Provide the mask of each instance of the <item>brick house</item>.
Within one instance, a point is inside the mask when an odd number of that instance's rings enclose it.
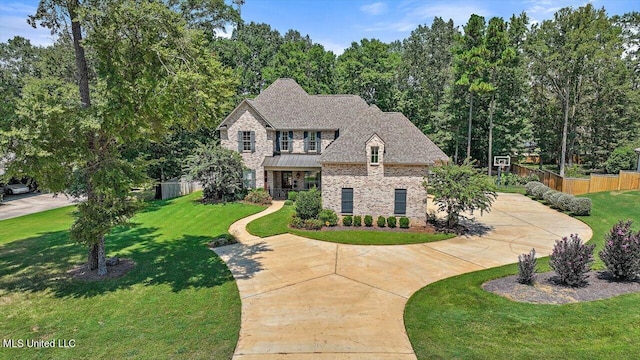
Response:
[[[321,190],[324,208],[332,209],[342,215],[407,216],[415,223],[424,222],[426,218],[425,204],[426,192],[422,185],[423,177],[427,175],[429,166],[449,160],[447,156],[402,114],[383,112],[374,105],[370,106],[360,97],[353,95],[308,95],[293,79],[279,79],[254,99],[244,99],[218,127],[222,146],[240,152],[246,165],[245,182],[249,187],[265,188],[275,200],[286,198],[288,192],[308,189],[315,186]]]

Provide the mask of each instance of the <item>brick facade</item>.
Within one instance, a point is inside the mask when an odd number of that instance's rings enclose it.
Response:
[[[369,176],[367,170],[372,165],[358,164],[322,164],[322,189],[323,207],[331,209],[341,215],[341,200],[342,188],[354,188],[353,215],[389,216],[394,215],[394,197],[395,189],[407,189],[407,200],[406,215],[411,221],[412,225],[424,225],[426,221],[426,189],[422,186],[423,178],[428,172],[428,166],[415,166],[377,165],[385,175],[381,177],[376,170],[374,176]],[[394,176],[386,176],[387,172]]]

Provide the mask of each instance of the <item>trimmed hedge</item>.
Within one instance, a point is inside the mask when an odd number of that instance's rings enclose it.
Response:
[[[404,216],[399,219],[399,227],[402,228],[409,228],[410,224],[410,221],[408,217],[404,217]]]
[[[533,197],[539,200],[542,200],[544,193],[550,190],[550,188],[544,184],[536,186],[532,191],[532,195],[535,196]]]
[[[324,209],[319,213],[318,218],[322,223],[328,226],[336,226],[338,223],[338,217],[334,210],[328,209]]]
[[[534,188],[540,185],[545,185],[541,182],[537,181],[532,181],[525,184],[525,193],[530,196],[533,195],[532,192]]]
[[[366,215],[364,218],[364,222],[365,226],[370,227],[373,225],[373,219],[371,215]]]
[[[353,222],[353,217],[351,215],[347,215],[342,218],[342,224],[345,226],[352,226]]]
[[[389,228],[395,228],[397,220],[395,216],[389,216],[387,219],[387,224]]]
[[[272,203],[272,199],[268,193],[263,189],[251,189],[245,197],[244,200],[255,204],[263,205],[267,205]]]
[[[590,215],[591,210],[592,206],[592,201],[588,198],[580,198],[574,197],[570,205],[570,210],[574,215],[583,216]]]
[[[381,216],[380,215],[377,219],[377,223],[378,227],[385,227],[386,220],[385,217]]]
[[[559,208],[566,211],[570,211],[571,205],[573,202],[575,197],[573,195],[567,194],[562,195],[564,196],[559,197],[558,202],[556,205]]]
[[[355,226],[360,227],[362,224],[362,217],[359,215],[357,215],[353,217],[353,226]]]

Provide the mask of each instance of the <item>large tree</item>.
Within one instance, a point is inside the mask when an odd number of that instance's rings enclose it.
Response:
[[[562,127],[551,130],[548,134],[561,133],[559,141],[560,149],[559,157],[560,175],[564,175],[566,162],[571,162],[576,151],[580,134],[585,125],[584,106],[590,99],[591,87],[596,77],[617,76],[603,68],[613,66],[622,59],[620,28],[613,26],[604,9],[597,10],[590,4],[576,9],[564,8],[555,13],[554,19],[545,21],[539,25],[534,25],[528,40],[528,54],[531,60],[530,66],[533,88],[539,92],[537,100],[545,102],[551,101],[556,107],[553,116],[561,116],[560,120],[551,121],[536,115],[537,126],[544,126],[544,122],[559,124]],[[537,106],[546,107],[545,103]]]
[[[374,104],[384,111],[391,111],[396,108],[398,95],[395,78],[400,64],[400,54],[392,50],[391,46],[375,39],[362,39],[359,43],[353,42],[337,60],[336,71],[336,80],[339,93],[343,93],[359,95],[369,104]]]
[[[70,190],[87,197],[78,207],[76,219],[72,227],[72,237],[89,247],[88,264],[101,275],[106,274],[104,236],[112,227],[125,221],[136,208],[129,195],[129,188],[145,180],[142,162],[121,156],[124,146],[144,138],[156,138],[178,126],[192,129],[218,119],[229,110],[225,99],[233,95],[235,84],[231,75],[207,50],[206,39],[202,32],[189,30],[183,16],[161,2],[141,2],[124,0],[109,2],[43,0],[31,21],[64,32],[64,19],[70,20],[78,75],[75,86],[59,78],[34,78],[27,81],[18,108],[19,115],[12,128],[12,149],[16,156],[10,165],[10,171],[23,171],[36,177],[42,187],[59,193]],[[90,83],[88,53],[95,63],[96,79]],[[73,86],[79,89],[80,97],[74,96]]]

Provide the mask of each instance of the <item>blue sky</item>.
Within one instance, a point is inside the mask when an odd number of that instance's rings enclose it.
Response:
[[[420,24],[430,25],[435,15],[447,20],[451,18],[457,26],[465,24],[471,14],[475,13],[488,18],[498,16],[507,19],[513,14],[518,14],[525,10],[533,22],[553,18],[553,13],[562,7],[569,6],[578,7],[588,2],[584,0],[523,0],[519,1],[499,0],[349,0],[247,0],[242,9],[242,17],[247,22],[251,21],[268,23],[283,34],[289,29],[294,29],[310,36],[314,42],[323,44],[327,49],[339,54],[353,42],[365,38],[376,38],[386,42],[404,39]],[[0,0],[0,43],[19,34],[30,39],[36,45],[48,45],[54,40],[47,29],[33,29],[26,22],[27,15],[34,14],[38,1],[34,0],[20,1]],[[596,0],[591,2],[599,8],[604,6],[609,15],[626,13],[632,11],[640,11],[640,2],[631,0]]]

